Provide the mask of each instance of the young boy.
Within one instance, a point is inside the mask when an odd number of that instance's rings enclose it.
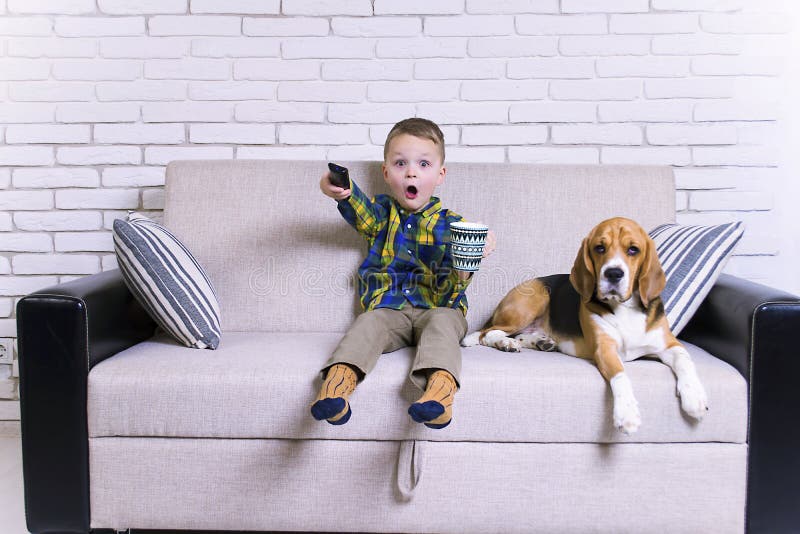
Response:
[[[318,396],[311,408],[312,417],[337,425],[346,424],[352,413],[348,400],[357,385],[373,368],[380,354],[413,345],[418,346],[409,379],[425,393],[407,409],[413,420],[435,429],[447,427],[451,420],[454,394],[458,388],[461,363],[460,339],[466,334],[467,301],[464,292],[471,280],[471,273],[453,270],[449,247],[449,225],[462,219],[459,215],[442,207],[438,198],[431,196],[445,178],[443,134],[436,124],[426,119],[412,118],[397,123],[388,134],[384,148],[383,176],[392,194],[369,199],[352,180],[348,190],[330,183],[329,172],[323,175],[319,186],[324,194],[337,200],[340,213],[369,243],[369,253],[359,269],[361,302],[365,312],[358,317],[321,371],[326,374]],[[483,256],[494,250],[494,235],[490,231]]]

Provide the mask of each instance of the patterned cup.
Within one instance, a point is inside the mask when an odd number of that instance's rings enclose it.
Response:
[[[487,225],[465,222],[455,222],[450,225],[451,239],[451,252],[454,268],[461,271],[475,272],[479,270],[480,264],[487,235],[488,229]]]

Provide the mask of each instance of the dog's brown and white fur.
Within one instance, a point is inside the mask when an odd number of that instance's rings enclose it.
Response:
[[[677,389],[683,411],[699,421],[707,411],[707,396],[688,352],[674,336],[668,325],[660,295],[667,282],[657,257],[654,242],[636,222],[623,218],[614,218],[599,223],[583,241],[570,275],[557,275],[529,280],[512,289],[498,305],[486,327],[465,337],[462,344],[466,346],[481,344],[514,353],[522,348],[557,349],[566,354],[593,360],[611,388],[614,402],[613,421],[615,427],[626,433],[634,433],[642,423],[638,405],[623,363],[652,353],[671,368],[677,377]]]

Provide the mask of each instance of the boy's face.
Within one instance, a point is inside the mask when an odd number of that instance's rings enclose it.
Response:
[[[383,168],[384,179],[389,186],[393,197],[406,211],[415,212],[425,207],[430,201],[436,187],[444,181],[446,170],[442,163],[439,149],[435,143],[429,139],[416,137],[408,134],[401,134],[390,142]]]

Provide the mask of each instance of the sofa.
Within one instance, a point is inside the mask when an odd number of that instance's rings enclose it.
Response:
[[[555,352],[504,353],[484,346],[464,348],[462,381],[451,426],[438,431],[413,422],[405,412],[418,393],[407,379],[413,347],[386,354],[350,399],[354,414],[345,426],[316,422],[308,412],[319,385],[318,371],[358,312],[355,272],[365,245],[318,189],[324,161],[174,161],[167,168],[163,224],[185,244],[205,270],[219,299],[222,334],[217,350],[185,348],[158,329],[127,287],[116,269],[37,291],[18,302],[21,419],[27,524],[32,533],[141,529],[348,532],[595,532],[780,533],[800,530],[800,390],[792,378],[800,375],[800,354],[791,337],[800,330],[800,300],[794,295],[723,274],[681,335],[709,395],[709,414],[699,423],[681,413],[671,369],[647,357],[626,365],[644,419],[639,431],[628,436],[613,429],[611,392],[592,363]],[[669,167],[451,163],[439,194],[444,206],[495,230],[499,244],[468,287],[470,332],[481,327],[508,289],[530,277],[569,271],[583,236],[598,222],[612,216],[631,217],[647,229],[675,219],[675,181]],[[342,162],[367,193],[384,192],[379,162]]]

